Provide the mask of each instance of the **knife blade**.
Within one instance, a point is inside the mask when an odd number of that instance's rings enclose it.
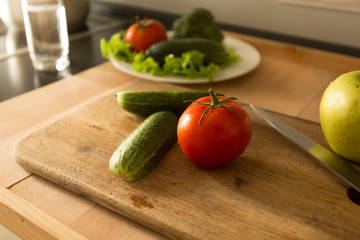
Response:
[[[352,187],[360,193],[360,172],[354,167],[346,160],[333,153],[313,140],[297,130],[275,117],[258,107],[256,107],[250,104],[250,107],[257,113],[270,125],[294,143],[303,149],[308,153],[314,158],[318,160],[330,170]]]

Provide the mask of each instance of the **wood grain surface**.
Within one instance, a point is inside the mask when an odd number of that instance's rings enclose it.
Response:
[[[125,85],[140,79],[118,71],[108,62],[70,77],[0,103],[0,183],[2,190],[0,194],[0,204],[1,212],[0,223],[24,239],[63,239],[72,235],[74,231],[91,240],[118,240],[119,238],[136,240],[141,239],[151,240],[167,239],[167,238],[96,203],[27,171],[13,160],[13,150],[17,142],[34,132],[73,112],[77,109]],[[360,58],[343,55],[247,35],[227,32],[226,34],[247,42],[259,50],[261,57],[261,62],[257,69],[246,75],[225,82],[190,85],[193,89],[206,90],[210,87],[219,92],[223,92],[230,96],[235,96],[243,102],[250,103],[279,113],[319,122],[318,109],[322,93],[330,82],[342,73],[359,69]],[[302,231],[292,231],[299,219],[290,220],[292,216],[282,214],[281,227],[285,229],[286,236],[277,236],[269,235],[269,239],[303,239],[308,232],[318,228],[310,224],[319,220],[322,225],[327,221],[316,211],[308,215],[310,220],[301,221],[297,226],[304,227]],[[360,230],[345,225],[360,215],[355,208],[349,220],[343,221],[346,217],[341,214],[336,227],[328,233],[324,231],[318,231],[319,235],[310,239],[334,239],[333,230],[344,234],[337,239],[352,239],[355,230],[360,235]],[[265,203],[268,199],[272,199],[274,195],[266,196],[270,190],[254,194],[254,199],[258,199],[264,209],[269,209]],[[335,208],[342,208],[345,215],[351,210],[331,201],[329,213]],[[263,212],[269,221],[266,225],[271,225],[273,212]],[[53,231],[44,231],[52,221],[58,223],[53,225]],[[302,188],[301,193],[309,197],[313,190],[308,193]],[[29,75],[27,81],[33,81],[34,76]],[[174,85],[168,85],[166,90],[174,89]],[[260,223],[253,228],[264,229]],[[334,215],[330,220],[332,227],[335,220]],[[274,218],[274,224],[279,224],[279,218]],[[306,201],[307,205],[314,207],[311,201]],[[177,87],[186,87],[186,84],[177,84]],[[300,178],[295,188],[301,184]],[[296,190],[290,188],[290,193]],[[360,239],[356,234],[354,239]],[[276,172],[271,174],[277,176]]]
[[[235,161],[221,168],[208,170],[197,167],[186,159],[176,143],[158,166],[144,179],[133,182],[127,182],[111,173],[108,167],[108,160],[115,149],[145,118],[124,111],[115,103],[114,92],[90,103],[32,134],[17,144],[14,152],[16,161],[26,169],[93,201],[171,238],[180,239],[353,239],[359,238],[360,208],[348,199],[346,194],[347,188],[338,178],[270,127],[248,107],[244,106],[253,121],[253,135],[248,149]],[[327,146],[318,123],[308,121],[282,115],[274,114],[323,145]],[[116,90],[182,90],[187,89],[180,86],[140,81],[135,81]]]

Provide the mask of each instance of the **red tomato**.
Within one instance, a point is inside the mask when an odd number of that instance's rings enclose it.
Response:
[[[144,51],[148,48],[153,44],[167,39],[165,26],[160,22],[156,20],[150,19],[144,19],[137,22],[130,26],[126,32],[125,37],[126,42],[132,43],[132,50],[137,52]]]
[[[213,168],[221,166],[230,162],[237,158],[247,147],[250,141],[252,132],[251,121],[245,110],[234,100],[225,100],[222,104],[231,107],[237,114],[237,115],[226,106],[210,107],[201,120],[201,117],[208,105],[201,104],[195,102],[203,102],[212,103],[212,97],[204,97],[199,99],[188,107],[180,117],[177,128],[178,142],[182,150],[189,160],[202,167],[209,168]],[[226,97],[217,97],[214,93],[215,102],[225,98]]]

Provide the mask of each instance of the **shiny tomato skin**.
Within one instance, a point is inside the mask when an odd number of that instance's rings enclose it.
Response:
[[[180,147],[189,160],[201,167],[208,168],[213,168],[222,166],[232,161],[244,152],[250,142],[252,131],[251,121],[246,111],[234,100],[228,100],[223,103],[234,109],[241,119],[226,107],[218,107],[209,109],[199,125],[199,121],[202,114],[208,106],[197,103],[193,103],[184,111],[179,120],[177,129],[178,141]],[[211,102],[211,97],[204,97],[197,100],[199,102]],[[217,97],[220,99],[225,97]]]
[[[153,44],[167,39],[165,26],[160,22],[156,20],[150,19],[141,20],[137,23],[132,24],[127,30],[125,36],[125,41],[131,43],[132,43],[132,50],[137,52],[144,51],[148,48]]]

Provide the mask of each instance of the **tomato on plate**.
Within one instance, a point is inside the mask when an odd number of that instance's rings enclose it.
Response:
[[[135,23],[130,26],[127,30],[125,36],[125,41],[131,43],[132,43],[132,50],[137,52],[144,51],[148,48],[153,44],[167,39],[165,26],[160,22],[156,20],[152,19],[147,19],[139,20],[137,19]]]
[[[189,160],[198,165],[205,168],[213,168],[222,166],[232,161],[244,152],[250,142],[252,131],[251,120],[247,113],[234,98],[227,98],[223,96],[217,97],[215,93],[210,89],[210,96],[201,98],[192,103],[183,113],[179,119],[177,128],[178,142],[182,150]]]

